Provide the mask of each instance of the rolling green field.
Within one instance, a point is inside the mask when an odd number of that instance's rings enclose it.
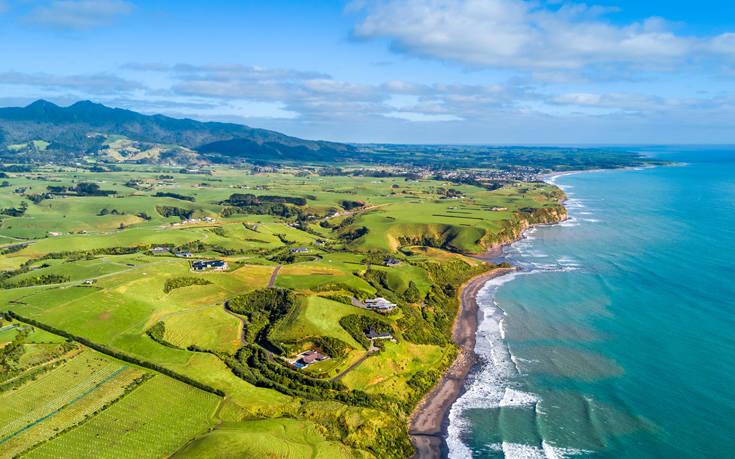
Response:
[[[30,452],[26,457],[51,458],[63,457],[114,458],[155,458],[163,456],[175,449],[184,442],[207,429],[211,425],[214,412],[219,402],[218,397],[198,390],[180,382],[161,376],[156,376],[102,412],[76,428]]]
[[[413,453],[405,427],[408,415],[430,386],[416,386],[414,375],[437,377],[451,363],[456,351],[449,337],[458,305],[458,287],[469,278],[497,267],[469,256],[516,237],[527,225],[563,219],[562,192],[549,184],[508,181],[502,187],[459,183],[433,177],[322,175],[318,169],[212,167],[205,173],[182,173],[178,168],[125,164],[120,171],[94,172],[88,168],[40,167],[30,172],[6,174],[10,186],[0,189],[0,308],[18,327],[0,332],[0,439],[9,437],[2,446],[31,457],[232,457],[403,457]],[[395,337],[354,367],[371,346],[364,333],[376,326]],[[315,350],[331,357],[302,370],[287,363],[303,350]],[[393,313],[381,314],[353,305],[379,295],[398,305]],[[226,261],[221,270],[195,268],[200,261]],[[109,138],[116,154],[125,149],[125,138]],[[77,190],[93,189],[96,184],[105,195],[85,195]],[[391,256],[398,264],[383,264]]]
[[[314,423],[291,419],[281,419],[277,420],[265,420],[242,423],[225,423],[213,433],[195,441],[176,454],[174,458],[221,457],[254,457],[305,458],[327,458],[342,459],[367,457],[367,455],[349,448],[339,442],[326,440],[322,429]]]

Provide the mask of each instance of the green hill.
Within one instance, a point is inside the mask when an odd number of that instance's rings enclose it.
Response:
[[[351,146],[330,142],[306,140],[288,136],[274,131],[253,128],[239,124],[212,122],[202,122],[190,119],[178,119],[160,115],[146,115],[128,110],[108,107],[88,101],[81,101],[67,107],[61,107],[47,101],[39,100],[25,107],[0,108],[0,148],[6,161],[22,156],[27,160],[41,160],[46,161],[55,155],[71,155],[75,157],[104,154],[104,147],[109,136],[122,136],[144,144],[150,148],[157,147],[170,151],[164,158],[178,159],[177,154],[180,148],[199,151],[203,159],[217,162],[234,158],[269,160],[274,158],[282,160],[307,158],[316,159],[322,158],[329,159],[342,158],[355,149]],[[49,143],[41,156],[37,147],[17,148],[33,140],[41,140]]]

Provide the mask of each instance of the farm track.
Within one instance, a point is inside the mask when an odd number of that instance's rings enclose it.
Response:
[[[236,318],[241,322],[242,326],[240,330],[240,341],[242,345],[247,344],[245,334],[247,323],[245,318],[231,311],[227,307],[227,300],[223,304],[223,310],[228,314]],[[270,357],[270,352],[269,355]]]
[[[372,339],[371,341],[370,349],[356,362],[339,374],[332,378],[328,379],[330,382],[338,380],[357,367],[371,355],[380,349],[375,347]],[[242,324],[240,336],[241,345],[247,344],[245,334],[247,323],[245,318],[227,309],[227,301],[223,305],[223,310],[227,313],[240,320]],[[274,362],[274,360],[277,356],[267,349],[264,349],[270,362]],[[317,381],[323,379],[316,378],[312,378],[304,374],[308,378]]]
[[[274,270],[270,278],[267,288],[274,288],[274,285],[279,272],[282,267],[281,265],[278,265]]]
[[[374,346],[374,340],[370,340],[370,347],[364,356],[363,356],[356,362],[339,374],[328,381],[336,381],[340,379],[348,373],[354,369],[362,363],[375,352],[380,349]]]

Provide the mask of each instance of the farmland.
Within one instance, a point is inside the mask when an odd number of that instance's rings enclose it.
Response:
[[[30,452],[27,457],[47,458],[66,457],[124,458],[161,457],[197,434],[203,432],[210,424],[210,420],[219,401],[216,396],[200,391],[185,384],[162,376],[156,376],[125,397],[78,427]]]
[[[417,375],[436,379],[457,354],[449,333],[458,307],[457,288],[468,279],[498,267],[470,256],[517,237],[527,225],[564,219],[561,190],[542,182],[472,183],[454,182],[443,177],[367,173],[359,166],[353,175],[330,175],[319,168],[210,167],[196,172],[149,164],[125,164],[117,167],[39,166],[28,172],[6,174],[9,186],[0,189],[0,200],[6,208],[0,220],[0,300],[5,319],[0,324],[0,364],[0,448],[29,457],[195,457],[207,454],[306,457],[399,457],[411,454],[405,421],[428,387],[411,382]],[[300,368],[288,364],[305,350],[314,350],[330,358]],[[125,138],[110,138],[111,154],[154,155],[156,151],[133,151]],[[361,301],[382,296],[397,306],[382,314],[365,308]],[[375,327],[393,337],[374,349],[364,333]],[[193,270],[195,261],[222,261],[219,269]]]
[[[90,350],[76,348],[60,357],[31,367],[5,383],[6,390],[0,393],[0,447],[5,454],[35,457],[109,457],[158,457],[206,428],[211,422],[211,415],[219,402],[219,397],[202,391],[162,375],[157,376]],[[150,438],[155,438],[156,447],[151,447]],[[38,373],[29,379],[29,370]],[[176,419],[167,419],[172,413]],[[12,385],[19,379],[21,384]],[[27,344],[32,347],[39,344]]]

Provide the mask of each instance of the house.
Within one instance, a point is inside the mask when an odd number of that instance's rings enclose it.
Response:
[[[366,337],[369,339],[393,339],[392,335],[388,332],[377,332],[374,327],[375,326],[371,326],[369,332],[366,333]]]
[[[156,247],[152,249],[151,248],[151,253],[156,254],[161,254],[168,253],[171,251],[167,248],[161,247]]]
[[[303,247],[300,247],[296,248],[292,248],[290,249],[290,253],[307,253],[308,251],[308,249]]]
[[[397,305],[381,297],[371,299],[366,299],[364,302],[366,308],[380,312],[392,312]]]
[[[393,258],[392,257],[388,257],[383,260],[383,264],[386,266],[396,266],[401,264],[401,261]]]
[[[224,270],[228,268],[228,264],[226,262],[218,260],[209,260],[205,261],[197,261],[192,264],[193,271],[204,271],[210,269],[216,271],[220,271]]]
[[[314,363],[324,361],[329,359],[329,356],[319,353],[313,350],[308,350],[298,355],[296,360],[292,362],[296,367],[300,368],[304,368]]]
[[[195,255],[193,253],[187,252],[179,252],[181,253],[176,253],[175,256],[183,258],[191,258]]]
[[[505,211],[508,209],[505,207],[494,207],[489,210],[493,211]]]

